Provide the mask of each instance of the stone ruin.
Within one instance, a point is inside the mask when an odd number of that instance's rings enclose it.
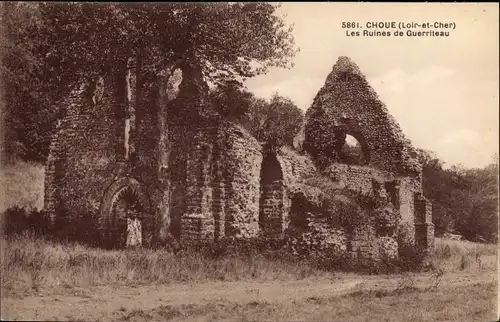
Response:
[[[284,147],[274,152],[268,151],[242,127],[221,117],[210,109],[207,99],[208,88],[196,67],[186,64],[174,72],[181,77],[171,77],[135,90],[136,77],[128,68],[118,68],[89,82],[82,82],[63,103],[67,111],[53,138],[46,167],[45,192],[45,210],[49,215],[52,226],[64,231],[75,230],[98,239],[100,243],[119,247],[161,244],[176,239],[182,244],[211,243],[226,238],[279,238],[293,235],[297,240],[320,238],[319,243],[331,245],[338,251],[365,258],[378,259],[384,254],[396,257],[405,245],[428,252],[433,248],[434,236],[430,204],[422,195],[421,165],[415,159],[414,150],[356,65],[345,57],[340,57],[307,112],[301,150]],[[351,135],[359,141],[364,158],[363,164],[343,164],[341,155],[346,135]],[[359,219],[355,225],[347,229],[330,218],[347,205]],[[367,208],[358,204],[357,196],[369,196],[377,205]],[[326,192],[310,182],[315,176],[321,178],[332,189]],[[324,203],[332,198],[338,202],[329,208]],[[381,219],[388,217],[390,224],[380,224]]]

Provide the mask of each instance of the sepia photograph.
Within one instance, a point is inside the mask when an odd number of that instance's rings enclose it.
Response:
[[[0,321],[6,321],[478,321],[492,322],[500,319],[498,294],[499,178],[499,3],[242,2],[34,2],[0,2]]]

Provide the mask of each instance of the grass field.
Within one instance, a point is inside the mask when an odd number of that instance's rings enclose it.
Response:
[[[496,317],[497,269],[497,246],[458,241],[437,239],[433,260],[433,269],[427,272],[390,275],[363,275],[319,270],[304,262],[273,260],[258,256],[240,258],[234,257],[212,260],[193,254],[179,257],[160,250],[132,250],[106,251],[75,244],[64,245],[25,236],[1,241],[2,261],[2,318],[38,320],[131,321],[169,320],[190,321],[260,321],[264,320],[301,321],[493,321]]]

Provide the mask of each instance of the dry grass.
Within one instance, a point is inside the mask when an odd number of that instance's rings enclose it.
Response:
[[[0,212],[4,211],[8,208],[14,206],[29,209],[42,209],[43,205],[44,183],[44,169],[43,165],[16,160],[18,161],[2,164],[0,168]]]
[[[498,246],[494,244],[483,244],[466,241],[462,241],[438,238],[436,238],[434,252],[432,257],[433,265],[437,268],[450,272],[462,271],[475,272],[487,270],[497,269],[498,253]]]
[[[256,280],[273,280],[302,279],[312,276],[325,276],[334,274],[317,269],[309,263],[267,257],[262,254],[242,257],[230,256],[214,259],[198,253],[175,255],[164,250],[143,249],[117,250],[111,251],[88,247],[78,244],[62,244],[26,235],[1,240],[1,283],[4,290],[37,290],[41,288],[62,287],[84,287],[115,284],[125,285],[167,284],[192,281],[199,282],[210,280],[221,281]],[[496,269],[497,261],[497,245],[478,244],[472,242],[448,240],[437,238],[432,261],[432,268],[440,275],[451,272],[477,272]]]
[[[124,310],[116,320],[123,321],[158,321],[162,320],[177,321],[392,321],[396,322],[405,321],[495,321],[495,304],[496,284],[490,283],[486,285],[476,285],[431,291],[422,291],[418,289],[407,289],[403,291],[386,293],[375,291],[357,292],[348,294],[344,296],[324,297],[311,297],[304,300],[287,303],[272,303],[265,301],[251,301],[244,304],[227,301],[213,301],[207,304],[193,304],[177,306],[163,305],[151,310]]]
[[[233,281],[249,279],[257,280],[298,279],[329,273],[318,271],[306,263],[272,259],[260,255],[241,257],[230,256],[218,259],[211,259],[198,253],[179,255],[175,255],[164,250],[142,249],[118,250],[112,251],[86,247],[78,244],[61,244],[25,235],[1,240],[1,264],[2,268],[1,283],[3,289],[7,291],[34,290],[50,287],[84,287],[117,284],[123,285],[164,284],[193,281],[200,282],[210,280],[229,280]]]
[[[27,236],[1,240],[2,269],[1,282],[4,297],[13,314],[21,318],[41,317],[74,320],[160,321],[164,320],[189,321],[259,321],[263,320],[366,321],[494,321],[497,287],[493,276],[496,270],[497,246],[458,241],[437,239],[433,259],[434,268],[432,272],[386,276],[366,276],[323,272],[305,263],[272,259],[262,256],[209,259],[199,254],[174,255],[161,250],[148,249],[109,251],[85,247],[77,244],[60,244]],[[96,307],[102,307],[104,311],[95,312]],[[16,311],[16,307],[28,309]]]

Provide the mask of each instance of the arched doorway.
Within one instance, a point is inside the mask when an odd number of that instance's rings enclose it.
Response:
[[[117,198],[113,205],[111,216],[111,228],[113,231],[113,239],[119,248],[128,247],[133,247],[142,246],[142,220],[144,217],[144,207],[140,201],[136,191],[130,187],[126,187],[118,193]]]
[[[101,222],[100,229],[106,246],[113,248],[121,248],[146,246],[150,244],[153,236],[152,226],[153,222],[150,212],[150,203],[148,198],[138,181],[132,178],[127,177],[118,180],[109,187],[105,195],[101,204]]]
[[[259,216],[259,222],[262,233],[266,236],[281,234],[283,230],[285,211],[285,206],[284,202],[285,194],[285,190],[283,180],[283,172],[275,154],[273,153],[268,153],[264,158],[261,169],[260,182],[261,195],[260,199]]]

